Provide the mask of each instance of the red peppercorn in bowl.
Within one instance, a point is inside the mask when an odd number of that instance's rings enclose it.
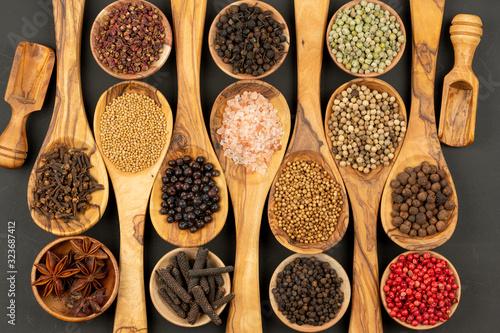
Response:
[[[451,317],[456,310],[461,296],[461,284],[456,269],[445,257],[437,253],[429,251],[408,251],[398,256],[388,265],[381,278],[380,289],[382,303],[388,314],[397,322],[406,328],[418,330],[426,330],[439,326]]]
[[[146,78],[161,68],[170,54],[173,39],[170,24],[162,11],[152,4],[146,1],[119,0],[110,4],[99,13],[94,22],[91,31],[90,41],[92,53],[99,66],[110,75],[123,80],[140,79]]]

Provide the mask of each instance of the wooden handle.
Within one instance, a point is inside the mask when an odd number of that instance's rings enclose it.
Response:
[[[445,0],[410,0],[410,6],[412,26],[412,96],[409,123],[405,140],[427,142],[428,146],[423,148],[432,155],[435,150],[440,149],[438,140],[437,139],[434,102],[434,90],[436,63],[444,9]]]
[[[366,184],[362,182],[351,182],[345,177],[346,186],[350,195],[351,205],[353,211],[354,223],[353,281],[352,289],[351,310],[351,314],[349,328],[350,333],[372,332],[383,333],[380,299],[379,292],[379,275],[377,251],[377,225],[378,211],[381,194],[381,186],[384,184],[376,177]],[[386,179],[388,171],[383,173],[382,179]]]
[[[311,150],[309,142],[319,142],[318,134],[323,133],[320,96],[320,80],[323,50],[329,3],[329,0],[322,0],[306,1],[294,0],[295,12],[297,55],[298,87],[298,105],[296,117],[302,121],[296,120],[294,132],[290,145],[293,146],[293,150],[296,151],[304,149]],[[300,138],[295,138],[295,133],[300,133]]]
[[[480,18],[474,15],[458,14],[453,20],[450,28],[451,40],[454,46],[455,58],[455,64],[452,70],[444,79],[440,119],[438,135],[441,142],[451,146],[462,147],[470,145],[474,140],[476,115],[479,84],[477,77],[473,74],[472,65],[474,53],[480,41],[482,34],[482,23]]]
[[[226,333],[257,333],[262,332],[261,311],[259,280],[259,239],[261,219],[266,196],[269,186],[258,186],[246,184],[246,186],[241,188],[240,195],[231,195],[233,206],[235,219],[236,233],[236,246],[235,267],[232,284],[235,295],[234,299],[230,304],[228,320],[226,328]]]
[[[144,195],[143,190],[135,191],[127,184],[129,180],[125,178],[113,181],[119,215],[120,225],[120,280],[113,332],[116,333],[126,333],[147,332],[147,319],[145,293],[143,260],[144,232],[145,215],[148,201],[148,194]]]
[[[12,113],[11,118],[6,128],[0,137],[0,166],[11,169],[16,169],[23,165],[27,155],[28,145],[26,135],[26,125],[27,115],[12,109]]]

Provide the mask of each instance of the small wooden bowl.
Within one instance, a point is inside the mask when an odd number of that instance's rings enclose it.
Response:
[[[195,259],[198,248],[176,248],[163,256],[154,267],[150,277],[149,291],[154,306],[159,313],[168,321],[176,325],[184,327],[199,327],[211,322],[210,318],[202,312],[195,324],[192,325],[187,322],[187,319],[180,318],[160,296],[158,292],[159,287],[156,281],[155,271],[161,268],[166,268],[171,263],[171,259],[177,255],[181,251],[185,252],[188,260]],[[224,267],[225,265],[213,252],[209,251],[207,259],[213,263],[215,267]],[[221,275],[224,280],[224,287],[226,291],[226,295],[231,292],[231,280],[228,272]],[[227,304],[226,304],[215,310],[219,316],[222,312]]]
[[[35,297],[42,308],[51,315],[61,320],[71,322],[80,322],[92,319],[100,315],[109,308],[117,296],[119,284],[119,269],[118,264],[112,252],[102,243],[92,238],[85,236],[71,236],[67,237],[61,237],[56,239],[45,246],[40,252],[35,259],[34,264],[44,263],[47,251],[50,251],[61,258],[65,256],[72,247],[70,240],[82,240],[85,238],[90,238],[92,242],[99,244],[101,249],[108,255],[108,259],[104,260],[107,273],[106,277],[100,280],[107,293],[103,304],[101,307],[102,311],[98,313],[94,313],[88,316],[82,317],[77,317],[67,313],[69,310],[67,306],[71,302],[71,298],[68,292],[63,293],[61,300],[52,293],[45,297],[43,297],[44,286],[36,286],[32,285],[32,290]],[[33,283],[40,275],[36,267],[33,265],[31,273],[31,283]]]
[[[319,332],[328,329],[337,323],[344,315],[349,305],[351,296],[351,287],[348,275],[342,266],[334,259],[328,255],[323,253],[311,255],[307,254],[293,254],[280,263],[272,275],[269,288],[269,295],[272,308],[279,319],[287,326],[297,331],[304,332]],[[307,324],[303,325],[292,324],[279,310],[279,307],[273,295],[272,291],[276,286],[277,275],[284,270],[285,266],[297,258],[303,258],[315,257],[324,262],[328,262],[331,268],[335,269],[337,275],[343,279],[341,289],[344,294],[344,300],[339,311],[336,315],[335,318],[326,323],[321,326],[315,326]]]
[[[394,67],[399,61],[404,53],[406,42],[402,44],[401,49],[396,56],[392,61],[391,65],[385,68],[384,72],[380,74],[377,72],[372,72],[369,74],[360,74],[358,73],[354,74],[341,63],[339,63],[336,57],[332,52],[332,48],[328,39],[331,28],[335,22],[338,14],[342,11],[347,7],[353,7],[361,2],[363,0],[354,0],[347,3],[338,9],[333,16],[329,23],[327,27],[326,36],[326,43],[329,54],[338,67],[347,73],[355,76],[360,77],[366,78],[375,77],[386,73]],[[388,5],[380,1],[376,0],[366,0],[369,2],[380,5],[381,9],[389,11],[391,15],[396,17],[396,23],[400,24],[400,29],[405,38],[407,37],[406,31],[403,23],[401,19],[395,10]]]
[[[224,8],[223,8],[215,18],[211,24],[208,37],[208,41],[210,53],[214,61],[221,70],[227,74],[237,79],[242,79],[255,80],[263,78],[271,74],[279,68],[287,56],[290,44],[290,33],[285,20],[277,10],[265,2],[252,0],[235,1]],[[283,57],[268,71],[263,74],[258,76],[254,76],[251,74],[234,74],[232,71],[232,64],[225,64],[214,49],[214,42],[217,31],[216,25],[219,21],[221,14],[226,13],[229,8],[234,5],[238,5],[245,3],[249,5],[249,7],[254,6],[260,7],[263,12],[268,10],[272,12],[273,18],[280,23],[284,23],[285,27],[282,33],[287,39],[284,45]]]
[[[380,283],[380,291],[381,301],[384,307],[389,315],[391,311],[387,306],[385,294],[383,288],[388,277],[391,272],[390,265],[397,262],[400,255],[404,255],[406,256],[411,253],[418,253],[421,255],[426,252],[430,253],[432,257],[445,260],[448,262],[448,268],[454,271],[455,283],[460,287],[455,291],[457,302],[450,307],[450,319],[456,310],[460,301],[462,287],[457,271],[450,261],[443,256],[435,252],[431,251],[408,251],[403,253],[402,253],[392,260],[387,266],[381,278]],[[417,327],[402,321],[395,317],[390,317],[398,323],[403,326],[409,329],[418,330],[426,330],[437,327],[443,324],[447,321],[443,322],[438,321],[435,325],[425,325],[419,324]]]
[[[91,50],[95,60],[104,71],[117,78],[123,80],[128,80],[143,79],[151,75],[160,69],[164,64],[169,56],[172,46],[173,38],[170,24],[163,12],[157,7],[151,3],[143,0],[139,1],[150,6],[154,9],[158,9],[159,15],[165,30],[165,38],[163,47],[163,51],[160,55],[158,60],[152,63],[147,71],[141,71],[134,74],[130,74],[116,73],[114,72],[100,61],[95,44],[95,40],[99,33],[99,30],[104,21],[104,16],[109,14],[111,12],[120,8],[127,3],[134,2],[131,0],[118,0],[105,7],[97,16],[91,28],[90,41]]]

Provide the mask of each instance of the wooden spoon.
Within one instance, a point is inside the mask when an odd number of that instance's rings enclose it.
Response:
[[[393,164],[401,148],[400,144],[394,153],[395,157],[391,161],[389,166],[381,165],[367,174],[354,169],[349,166],[339,168],[349,194],[354,218],[354,243],[353,288],[349,332],[382,332],[382,321],[379,297],[379,291],[377,247],[377,226],[379,206],[383,188]],[[399,105],[399,110],[406,120],[406,111],[403,100],[395,89],[384,81],[372,78],[373,79],[355,79],[344,84],[333,93],[328,104],[325,117],[325,129],[326,133],[330,132],[328,123],[336,96],[353,84],[364,85],[371,90],[376,90],[381,93],[385,92],[394,97]],[[327,140],[329,149],[332,150],[332,140]],[[335,159],[336,163],[340,161]]]
[[[83,103],[80,78],[80,47],[85,0],[53,0],[57,58],[57,72],[55,105],[50,125],[29,179],[28,188],[28,204],[32,218],[41,228],[58,236],[65,236],[78,234],[87,230],[99,221],[106,207],[108,199],[108,179],[105,166],[100,153],[97,148],[87,120]],[[88,171],[98,182],[104,186],[104,190],[97,191],[92,194],[91,207],[83,214],[78,214],[79,221],[65,222],[61,219],[50,219],[32,209],[31,205],[34,200],[34,193],[36,177],[36,171],[41,165],[40,157],[56,143],[64,143],[70,148],[78,148],[85,147],[93,167]]]
[[[179,247],[197,247],[205,244],[218,235],[225,223],[228,210],[228,198],[226,182],[222,174],[214,179],[216,184],[219,188],[220,210],[212,215],[213,220],[203,228],[194,233],[179,229],[177,223],[166,223],[166,215],[161,215],[162,178],[168,166],[168,160],[175,159],[188,155],[194,158],[201,156],[205,157],[206,162],[212,163],[215,169],[220,171],[221,167],[210,142],[204,122],[200,97],[200,62],[206,7],[206,0],[189,1],[173,0],[172,5],[172,11],[174,31],[176,44],[176,59],[178,71],[178,101],[175,126],[170,147],[157,176],[154,184],[150,206],[150,213],[152,222],[159,235],[168,242]]]
[[[450,28],[451,40],[454,47],[455,57],[455,64],[451,72],[444,77],[440,119],[438,133],[441,142],[451,146],[462,147],[470,145],[474,140],[475,125],[479,84],[478,80],[472,69],[472,64],[474,53],[480,41],[483,32],[481,19],[475,15],[459,14],[454,17]]]
[[[295,0],[295,15],[297,35],[298,98],[298,104],[294,132],[283,162],[273,182],[268,201],[268,217],[271,229],[277,240],[284,246],[293,251],[306,254],[316,254],[326,251],[338,243],[344,235],[347,228],[349,216],[348,202],[342,178],[329,151],[322,124],[320,94],[320,76],[325,32],[328,12],[329,0],[302,1]],[[340,186],[343,201],[342,206],[342,212],[339,217],[335,231],[327,241],[308,244],[293,241],[284,230],[280,228],[272,210],[274,203],[275,185],[288,162],[301,161],[312,161],[321,166]]]
[[[11,169],[16,169],[22,166],[27,156],[28,145],[26,135],[26,122],[28,115],[41,109],[43,104],[55,61],[55,53],[49,48],[39,44],[23,41],[18,44],[16,50],[7,88],[5,94],[5,100],[11,105],[12,111],[11,119],[0,137],[0,166]]]
[[[173,120],[171,109],[166,99],[158,90],[146,83],[137,81],[126,81],[114,85],[102,94],[97,104],[94,116],[94,130],[98,147],[102,151],[100,120],[107,105],[111,103],[118,96],[129,93],[135,93],[149,97],[161,108],[165,116],[167,124],[167,134],[165,146],[153,165],[141,171],[135,173],[120,171],[103,152],[103,157],[114,188],[120,223],[120,284],[113,332],[137,332],[147,328],[146,303],[145,296],[143,256],[145,216],[150,193],[153,183],[167,150],[171,136]]]
[[[405,140],[398,159],[395,163],[384,189],[381,205],[381,219],[384,230],[395,243],[409,250],[429,250],[441,245],[451,237],[456,227],[458,215],[458,203],[455,186],[441,150],[436,131],[434,104],[434,86],[436,61],[444,7],[444,0],[410,0],[410,5],[413,29],[412,84],[412,95],[409,124]],[[447,228],[441,232],[423,237],[412,237],[399,231],[399,229],[393,226],[391,214],[392,208],[392,189],[389,182],[393,179],[408,166],[414,167],[420,165],[424,160],[436,165],[448,174],[447,180],[453,191],[451,199],[456,205],[450,213],[450,217],[447,223]]]
[[[235,268],[233,279],[233,290],[235,297],[230,306],[229,315],[226,332],[262,332],[259,284],[259,238],[262,213],[269,188],[279,167],[284,155],[290,132],[290,112],[286,100],[278,90],[265,82],[252,80],[243,80],[235,83],[226,88],[217,98],[212,109],[210,121],[211,134],[215,149],[225,175],[231,196],[234,211],[236,231],[236,245]],[[277,110],[284,132],[281,138],[282,149],[274,153],[265,174],[255,173],[247,173],[244,166],[235,164],[232,159],[225,156],[220,143],[220,136],[216,132],[222,125],[222,119],[227,101],[245,91],[254,91],[260,93],[271,102]]]

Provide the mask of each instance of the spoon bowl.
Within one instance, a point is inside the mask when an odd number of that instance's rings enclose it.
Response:
[[[115,317],[114,331],[126,330],[139,331],[146,329],[147,323],[143,259],[144,234],[145,216],[153,182],[168,148],[172,132],[173,119],[171,109],[165,97],[155,88],[143,82],[135,81],[126,81],[114,85],[101,95],[96,107],[94,117],[94,130],[98,147],[101,151],[114,188],[118,211],[120,226],[120,273],[121,279]],[[138,172],[126,172],[119,169],[113,163],[104,153],[102,147],[100,122],[106,108],[115,98],[128,93],[134,93],[147,96],[154,101],[162,111],[166,121],[167,131],[164,147],[153,164]],[[148,127],[143,129],[148,132]]]
[[[37,225],[46,231],[59,236],[66,236],[79,234],[89,229],[99,221],[103,214],[107,205],[109,192],[108,179],[105,166],[100,153],[96,146],[86,115],[82,98],[80,75],[80,60],[81,24],[83,18],[84,0],[69,0],[65,7],[61,2],[54,2],[54,12],[57,58],[57,90],[51,122],[46,136],[32,170],[28,183],[27,198],[31,216]],[[37,171],[42,165],[41,156],[57,143],[66,144],[68,148],[85,148],[92,166],[89,170],[90,175],[103,185],[104,190],[93,192],[90,207],[82,214],[77,215],[78,221],[71,220],[65,223],[62,219],[49,218],[35,210],[32,206],[35,199],[34,193],[36,185]]]
[[[277,89],[265,82],[253,80],[243,80],[232,84],[222,91],[215,101],[212,109],[210,121],[211,137],[231,194],[235,218],[236,234],[236,248],[235,267],[233,279],[233,290],[235,297],[230,306],[227,332],[236,332],[247,331],[258,332],[262,330],[261,325],[259,285],[259,259],[258,255],[260,227],[265,200],[270,186],[283,157],[290,132],[290,111],[285,98]],[[283,126],[283,133],[281,137],[281,149],[274,152],[265,173],[249,173],[243,165],[238,165],[229,157],[225,156],[220,142],[221,138],[217,131],[222,125],[223,116],[228,100],[246,91],[258,92],[263,95],[275,108]]]

